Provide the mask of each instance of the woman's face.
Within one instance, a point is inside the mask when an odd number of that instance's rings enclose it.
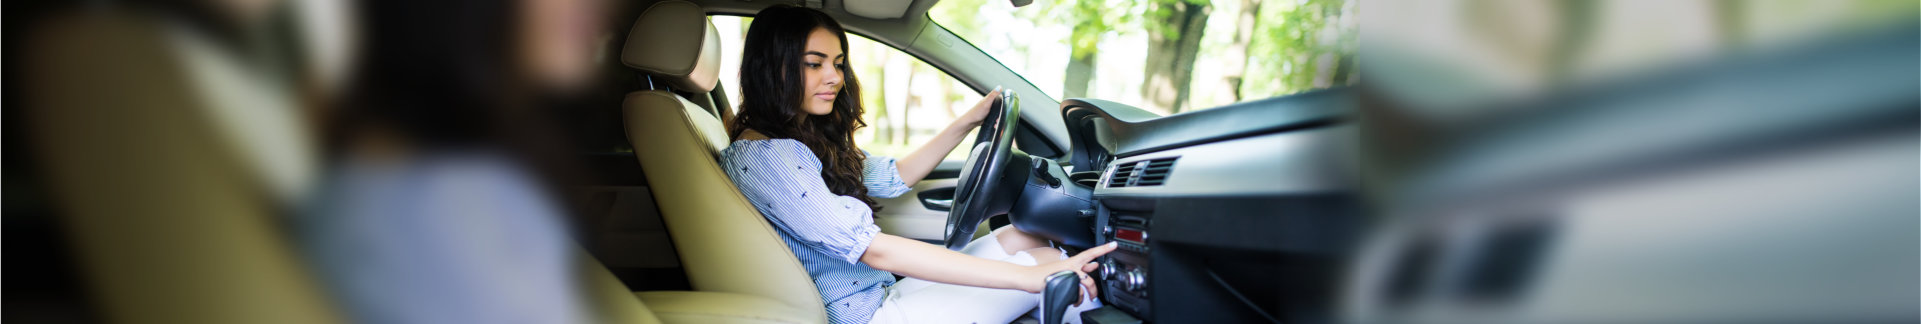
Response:
[[[593,59],[596,49],[596,29],[603,25],[601,21],[606,1],[598,0],[523,0],[520,4],[522,25],[518,33],[518,54],[522,68],[537,84],[546,88],[566,93],[582,90],[592,82],[596,65]]]
[[[802,108],[810,115],[826,115],[832,112],[834,101],[843,84],[844,78],[845,56],[842,52],[839,37],[826,28],[816,28],[809,35],[803,56],[802,68],[805,77],[803,82],[805,89]]]

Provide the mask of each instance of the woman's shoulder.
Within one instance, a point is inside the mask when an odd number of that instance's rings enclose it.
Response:
[[[762,140],[769,139],[769,137],[759,132],[752,129],[744,129],[739,136],[739,140]]]

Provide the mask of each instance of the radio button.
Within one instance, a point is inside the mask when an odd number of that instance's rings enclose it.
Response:
[[[1145,275],[1138,269],[1132,269],[1123,274],[1124,287],[1130,291],[1140,291],[1145,289]]]
[[[1111,280],[1117,279],[1116,275],[1118,272],[1119,264],[1112,260],[1102,262],[1100,271],[1103,278]]]

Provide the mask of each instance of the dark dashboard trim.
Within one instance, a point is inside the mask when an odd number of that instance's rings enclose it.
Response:
[[[1335,88],[1253,101],[1162,117],[1135,107],[1099,99],[1076,98],[1063,101],[1063,119],[1071,125],[1091,117],[1104,119],[1104,129],[1095,130],[1101,140],[1073,138],[1073,145],[1098,143],[1110,156],[1121,158],[1199,144],[1272,133],[1321,127],[1337,123],[1355,102],[1351,91],[1346,88]],[[1070,130],[1070,137],[1090,135]],[[1086,153],[1077,147],[1074,153]],[[1076,154],[1077,159],[1086,154]]]
[[[1247,131],[1208,137],[1185,141],[1154,147],[1143,148],[1116,155],[1115,158],[1126,158],[1164,151],[1201,144],[1218,142],[1269,134],[1317,128],[1338,124],[1342,119],[1337,116],[1330,116],[1323,118],[1318,118],[1271,127],[1254,129]]]

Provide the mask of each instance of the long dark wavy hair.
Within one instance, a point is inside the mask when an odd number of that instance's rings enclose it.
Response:
[[[524,23],[516,14],[519,2],[511,0],[443,0],[399,1],[363,0],[357,3],[362,43],[349,87],[324,119],[326,156],[345,157],[357,136],[389,132],[419,150],[483,150],[503,153],[521,167],[530,168],[549,194],[581,178],[569,144],[574,143],[571,133],[562,132],[549,101],[551,94],[539,89],[517,66],[516,37],[509,37]]]
[[[861,102],[859,83],[845,64],[833,65],[844,78],[830,114],[817,116],[809,114],[802,108],[805,93],[802,66],[807,39],[814,30],[824,28],[838,36],[843,54],[848,50],[847,37],[841,25],[825,13],[813,9],[777,4],[756,14],[745,36],[739,81],[742,98],[739,111],[727,125],[731,139],[738,140],[745,131],[752,130],[771,138],[785,138],[797,140],[807,146],[823,164],[822,176],[828,188],[835,194],[856,197],[876,211],[882,209],[877,201],[867,195],[868,191],[862,182],[863,161],[866,157],[853,141],[853,132],[867,125],[860,119],[864,112]]]

